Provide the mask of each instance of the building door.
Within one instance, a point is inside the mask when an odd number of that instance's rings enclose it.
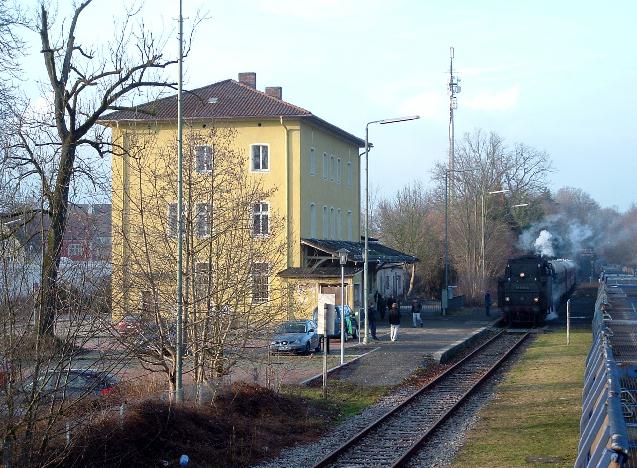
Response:
[[[320,287],[320,293],[325,294],[335,294],[335,304],[340,306],[341,302],[341,289],[340,284],[335,285],[321,284]],[[345,281],[345,292],[344,290],[345,301],[346,305],[348,303],[347,292],[347,287],[348,283]]]

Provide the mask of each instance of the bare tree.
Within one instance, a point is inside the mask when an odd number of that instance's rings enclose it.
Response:
[[[470,134],[466,133],[456,146],[455,169],[462,172],[449,173],[449,177],[454,179],[454,189],[449,198],[449,252],[463,291],[470,299],[477,299],[493,277],[497,275],[514,247],[517,236],[511,232],[511,222],[517,217],[513,205],[525,203],[537,197],[546,190],[546,178],[551,169],[550,157],[545,153],[522,144],[507,147],[503,139],[495,133],[486,134],[479,129]],[[442,199],[444,195],[445,166],[438,164],[433,177],[438,181]],[[489,194],[498,191],[506,191],[505,193]],[[481,248],[484,238],[484,256]],[[485,210],[481,211],[483,198]]]
[[[15,28],[25,24],[25,20],[22,12],[18,4],[5,0],[0,0],[0,55],[3,59],[0,62],[0,120],[5,121],[10,114],[11,105],[15,97],[15,89],[12,83],[20,74],[20,67],[19,58],[22,53],[24,45]]]
[[[242,154],[233,147],[234,131],[228,128],[199,130],[190,127],[184,140],[184,198],[186,207],[184,221],[184,295],[185,329],[188,359],[186,367],[197,384],[214,388],[238,361],[245,357],[247,347],[254,344],[284,312],[282,305],[286,290],[273,277],[285,262],[285,231],[283,219],[270,209],[264,213],[262,204],[274,195],[274,189],[266,189],[249,177]],[[130,178],[130,190],[114,195],[126,197],[117,206],[126,206],[128,220],[125,227],[116,220],[114,232],[128,254],[115,263],[115,284],[123,284],[127,289],[113,292],[119,314],[138,316],[148,340],[132,340],[127,343],[146,369],[165,373],[172,395],[175,383],[175,290],[177,270],[176,215],[177,174],[174,163],[174,145],[157,143],[153,130],[145,135],[143,130],[128,129],[130,156],[124,161]],[[164,141],[173,141],[174,135],[164,130]]]
[[[60,30],[49,21],[49,10],[42,3],[36,28],[39,34],[44,65],[47,72],[48,81],[43,84],[46,108],[34,110],[27,105],[22,109],[16,109],[12,143],[8,158],[16,170],[19,182],[34,176],[41,185],[44,203],[50,217],[50,227],[43,257],[40,306],[37,328],[40,335],[53,335],[60,256],[72,184],[85,177],[92,183],[100,183],[94,176],[94,159],[103,157],[113,150],[104,134],[105,128],[94,125],[107,110],[127,108],[133,97],[146,90],[160,90],[173,85],[164,75],[165,69],[177,61],[165,55],[165,39],[159,38],[145,30],[143,24],[134,24],[139,11],[126,11],[123,22],[117,26],[118,31],[112,41],[102,47],[86,44],[76,38],[76,30],[82,14],[93,0],[85,0],[75,6],[69,19]]]
[[[36,314],[32,291],[39,277],[40,257],[28,249],[28,241],[15,226],[25,226],[27,222],[10,222],[1,224],[3,237],[0,243],[0,363],[0,436],[2,442],[3,460],[11,466],[44,466],[54,463],[83,426],[97,416],[86,403],[101,389],[98,383],[80,379],[70,370],[81,368],[83,373],[102,376],[118,370],[124,362],[116,352],[117,343],[107,338],[111,315],[104,315],[107,297],[90,282],[92,276],[82,269],[82,264],[73,265],[68,271],[62,270],[56,306],[59,312],[55,324],[56,339],[46,336],[36,337],[32,331]]]
[[[391,198],[383,199],[377,205],[375,219],[377,220],[381,239],[388,245],[400,250],[417,256],[420,260],[414,267],[410,280],[409,295],[415,288],[421,291],[430,293],[440,289],[436,281],[441,265],[441,244],[440,217],[435,208],[433,195],[425,190],[421,183],[416,182],[401,189]]]

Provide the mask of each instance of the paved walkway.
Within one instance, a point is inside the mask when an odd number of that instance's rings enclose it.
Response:
[[[355,353],[361,356],[348,363],[341,370],[333,371],[334,375],[360,385],[394,385],[400,383],[417,368],[423,365],[428,358],[435,357],[440,358],[444,351],[469,339],[483,329],[492,325],[500,318],[497,310],[487,318],[482,309],[467,309],[451,312],[446,317],[430,314],[424,317],[423,327],[413,328],[411,313],[403,313],[397,342],[391,342],[389,338],[389,325],[385,322],[380,323],[377,332],[378,340],[373,340],[367,345],[349,341],[344,348],[349,356]],[[332,341],[331,353],[338,354],[338,341]]]

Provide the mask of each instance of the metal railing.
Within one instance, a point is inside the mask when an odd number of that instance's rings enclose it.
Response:
[[[608,327],[608,323],[613,318],[606,312],[608,300],[604,285],[600,285],[593,322],[593,343],[587,357],[583,392],[582,415],[580,421],[580,440],[575,467],[624,467],[628,463],[630,446],[627,428],[623,412],[621,380],[628,369],[617,366],[611,344],[612,332]]]

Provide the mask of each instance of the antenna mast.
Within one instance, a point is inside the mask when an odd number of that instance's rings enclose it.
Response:
[[[450,98],[449,105],[449,145],[448,166],[447,168],[450,174],[455,170],[454,163],[455,150],[454,147],[454,110],[457,109],[457,101],[456,94],[462,90],[459,85],[460,79],[454,76],[453,71],[454,47],[450,47],[450,76],[448,85]],[[453,183],[454,179],[452,176],[449,186],[450,193],[453,193]]]

